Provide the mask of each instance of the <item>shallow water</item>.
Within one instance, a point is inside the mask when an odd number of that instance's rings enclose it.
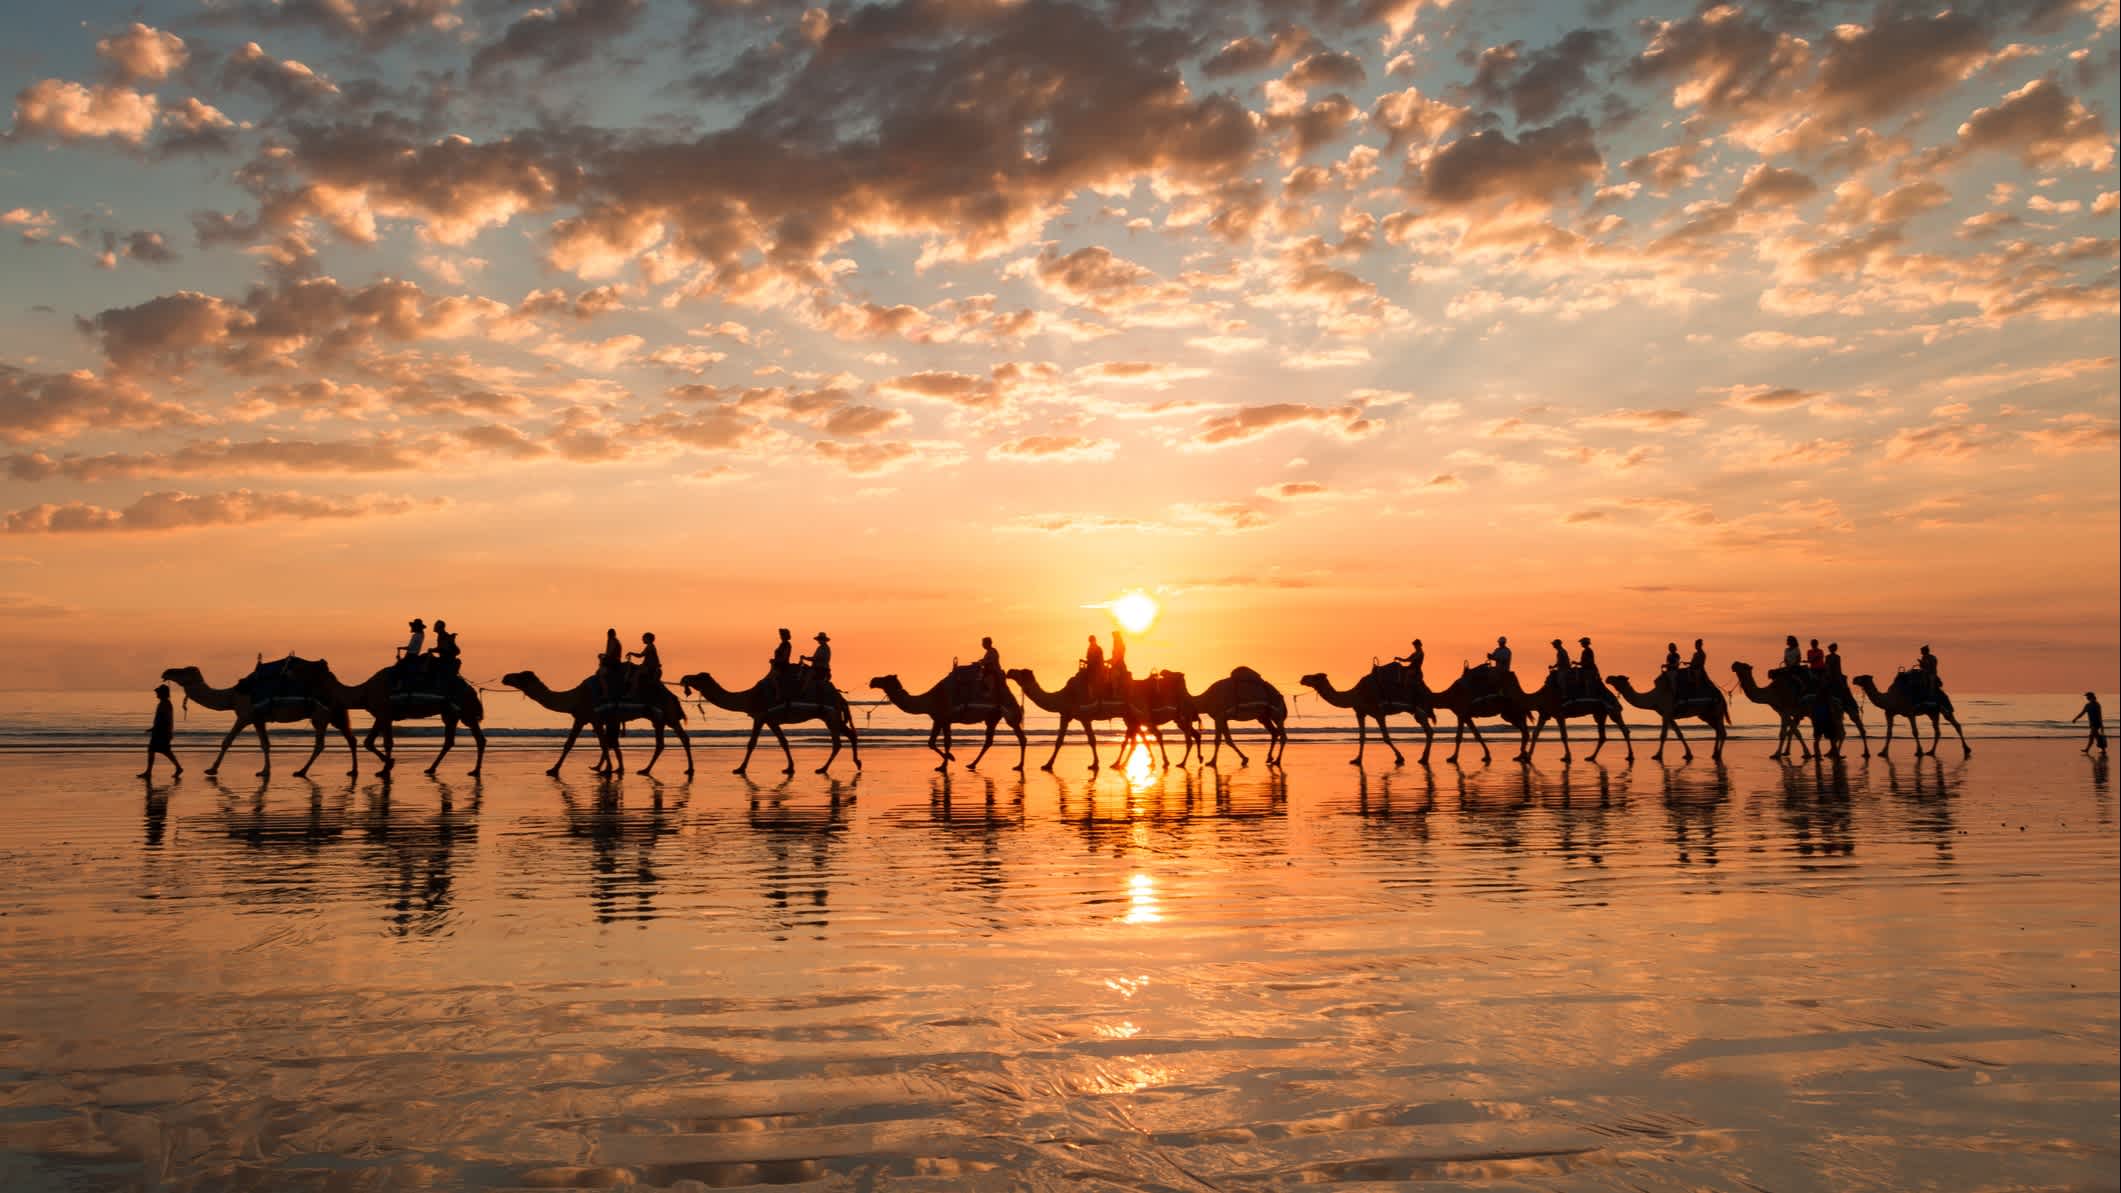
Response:
[[[754,786],[726,775],[728,748],[703,749],[697,780],[545,778],[548,750],[496,749],[482,781],[429,778],[133,782],[130,752],[14,751],[0,759],[0,1188],[337,1189],[894,1184],[1186,1189],[1416,1182],[1484,1188],[1838,1188],[2113,1187],[2117,1157],[2117,830],[2109,772],[2059,741],[1980,741],[1975,757],[1783,767],[1735,744],[1727,763],[1352,769],[1338,743],[1292,747],[1285,770],[1084,774],[1079,750],[1054,774],[934,777],[917,749],[870,750],[865,773]]]

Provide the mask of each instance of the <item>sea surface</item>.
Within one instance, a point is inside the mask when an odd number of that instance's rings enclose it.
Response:
[[[1976,738],[1973,753],[1784,766],[1758,741],[1732,743],[1725,762],[1584,761],[1353,767],[1346,741],[1299,741],[1283,766],[1156,771],[1139,762],[1092,777],[1079,747],[1022,777],[997,753],[979,775],[938,776],[919,748],[878,748],[820,778],[816,742],[797,742],[801,772],[736,778],[726,738],[698,745],[699,774],[598,780],[583,753],[550,779],[551,740],[503,744],[474,781],[463,753],[425,778],[428,739],[388,784],[329,755],[308,780],[255,778],[248,746],[211,781],[189,741],[183,778],[138,782],[134,750],[13,747],[0,756],[0,1189],[314,1190],[801,1187],[1156,1189],[1368,1188],[1837,1190],[2114,1188],[2121,1154],[2116,807],[2109,769],[2070,741]]]

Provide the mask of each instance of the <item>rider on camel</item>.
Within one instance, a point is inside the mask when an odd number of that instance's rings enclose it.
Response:
[[[1511,661],[1512,653],[1508,645],[1506,636],[1499,636],[1497,640],[1497,647],[1486,654],[1486,659],[1501,673],[1507,673],[1511,671]]]
[[[429,652],[436,659],[444,674],[452,678],[459,674],[461,652],[457,642],[457,634],[447,631],[445,621],[438,618],[434,626],[436,644]]]
[[[642,636],[642,651],[626,653],[625,658],[630,659],[639,658],[639,663],[633,678],[633,693],[636,698],[645,701],[652,700],[652,694],[661,684],[661,668],[659,654],[655,645],[655,635],[651,632],[644,632]]]
[[[990,635],[981,639],[982,653],[979,663],[981,676],[990,700],[998,706],[1002,703],[1005,692],[1005,680],[999,654]]]
[[[814,636],[817,645],[811,654],[802,657],[801,661],[810,667],[810,686],[820,704],[827,702],[833,690],[830,665],[831,653],[829,634],[821,631]]]

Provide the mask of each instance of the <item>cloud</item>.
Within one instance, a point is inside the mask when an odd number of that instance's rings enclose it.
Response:
[[[1958,151],[1965,153],[1990,150],[2013,154],[2029,167],[2047,169],[2062,167],[2104,169],[2114,161],[2114,149],[2100,117],[2050,79],[2040,79],[2013,91],[1998,105],[1978,109],[1958,128]]]
[[[408,513],[440,504],[395,497],[334,498],[286,492],[258,492],[242,489],[196,496],[177,491],[149,493],[120,510],[78,502],[41,504],[0,515],[0,534],[60,534],[96,532],[158,532],[219,526],[236,526],[276,520],[354,519]]]
[[[1515,140],[1499,132],[1484,129],[1441,147],[1421,163],[1412,190],[1416,198],[1448,209],[1487,205],[1544,209],[1596,181],[1604,162],[1594,143],[1588,121],[1574,116],[1550,126],[1526,130]]]
[[[1374,432],[1380,424],[1365,416],[1363,406],[1354,404],[1332,407],[1322,407],[1299,403],[1276,403],[1244,407],[1210,416],[1195,429],[1183,446],[1190,450],[1208,450],[1239,445],[1288,429],[1309,429],[1327,432],[1349,440],[1360,439]]]
[[[956,444],[896,441],[872,443],[847,444],[826,440],[813,443],[812,450],[820,457],[838,465],[854,476],[870,476],[888,474],[917,464],[928,468],[945,467],[956,463],[962,456]]]
[[[190,57],[185,42],[176,35],[135,22],[121,32],[99,39],[95,44],[95,52],[108,66],[116,83],[126,85],[141,82],[160,82],[184,66]]]
[[[157,97],[118,86],[99,84],[88,86],[60,79],[45,79],[25,87],[16,95],[12,126],[4,140],[25,140],[42,137],[60,141],[115,139],[137,145],[144,141],[156,122],[158,107]]]
[[[290,59],[275,59],[254,42],[247,42],[228,55],[221,68],[221,85],[231,88],[247,87],[265,96],[280,111],[292,111],[339,94],[338,86],[303,63]]]
[[[562,0],[554,6],[535,8],[511,23],[499,38],[476,49],[469,64],[472,78],[483,79],[514,63],[532,63],[544,71],[561,70],[588,62],[604,43],[624,35],[634,27],[643,8],[642,0]]]
[[[1024,462],[1079,462],[1108,460],[1118,451],[1118,445],[1114,440],[1072,435],[1043,434],[1026,436],[995,445],[987,452],[991,459]]]
[[[1583,28],[1569,32],[1553,45],[1525,54],[1522,41],[1487,49],[1476,60],[1476,74],[1468,88],[1492,106],[1509,105],[1520,124],[1543,122],[1596,91],[1588,69],[1608,58],[1618,40],[1606,30]]]
[[[42,373],[0,364],[0,442],[18,444],[67,438],[89,429],[130,430],[189,425],[199,420],[181,405],[154,398],[132,381],[81,370],[65,373]]]

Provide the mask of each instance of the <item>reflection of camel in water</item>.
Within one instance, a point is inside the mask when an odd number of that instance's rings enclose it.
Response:
[[[1546,680],[1538,690],[1527,692],[1512,672],[1505,677],[1505,685],[1521,714],[1532,714],[1538,717],[1520,760],[1528,762],[1543,729],[1550,720],[1557,725],[1565,763],[1573,761],[1566,727],[1569,719],[1588,715],[1594,718],[1597,728],[1597,742],[1586,758],[1594,762],[1607,741],[1606,722],[1610,719],[1623,737],[1628,761],[1634,761],[1631,735],[1622,718],[1620,704],[1602,687],[1590,688],[1588,674],[1577,673],[1585,688],[1573,693],[1564,688],[1570,677],[1559,670],[1550,670]]]
[[[1425,702],[1429,695],[1425,686],[1416,687],[1410,677],[1399,685],[1389,682],[1384,668],[1374,668],[1345,692],[1334,688],[1324,673],[1304,675],[1299,682],[1315,691],[1329,705],[1354,711],[1358,722],[1358,752],[1351,765],[1361,766],[1366,748],[1368,720],[1376,720],[1382,740],[1393,754],[1396,764],[1404,764],[1404,756],[1390,737],[1386,719],[1391,714],[1413,715],[1425,737],[1420,763],[1427,765],[1433,744],[1435,715],[1433,709]]]
[[[1061,719],[1053,750],[1040,769],[1051,772],[1059,750],[1064,743],[1071,721],[1081,723],[1088,741],[1091,755],[1090,770],[1095,771],[1102,767],[1092,723],[1101,720],[1124,720],[1131,732],[1135,724],[1134,710],[1123,696],[1105,695],[1093,701],[1087,697],[1089,677],[1081,672],[1073,676],[1057,691],[1048,691],[1041,687],[1034,673],[1028,669],[1012,669],[1005,672],[1006,677],[1019,685],[1028,701],[1045,711],[1057,714]]]
[[[1661,718],[1658,746],[1650,757],[1661,761],[1667,736],[1676,736],[1683,749],[1685,761],[1694,759],[1691,748],[1678,724],[1679,719],[1698,719],[1710,726],[1716,738],[1711,757],[1719,763],[1726,740],[1729,715],[1728,704],[1721,690],[1704,680],[1702,693],[1696,695],[1674,696],[1671,671],[1661,674],[1648,692],[1636,690],[1626,675],[1608,676],[1606,682],[1627,702],[1639,708],[1659,713]]]
[[[1248,667],[1237,667],[1227,677],[1216,681],[1193,698],[1194,706],[1215,723],[1215,751],[1206,764],[1216,766],[1222,744],[1227,741],[1243,765],[1249,765],[1249,759],[1238,746],[1229,730],[1231,721],[1257,721],[1266,729],[1270,740],[1265,761],[1268,766],[1279,766],[1288,741],[1286,729],[1287,703],[1282,693],[1255,670]]]
[[[339,681],[321,659],[313,665],[318,688],[339,707],[367,711],[373,723],[362,744],[382,761],[381,774],[387,777],[394,765],[394,725],[396,721],[441,718],[445,730],[442,748],[424,773],[432,776],[454,746],[457,726],[461,722],[472,736],[476,747],[475,764],[467,774],[480,775],[486,743],[482,729],[483,707],[476,689],[461,677],[429,671],[408,674],[395,666],[382,668],[360,684],[349,686]],[[380,750],[375,746],[379,734],[384,744]],[[437,690],[417,690],[416,686]]]
[[[1803,738],[1802,726],[1813,710],[1814,699],[1800,685],[1783,675],[1773,675],[1769,684],[1764,687],[1757,683],[1753,666],[1744,662],[1733,662],[1731,666],[1745,695],[1752,701],[1772,708],[1778,715],[1781,725],[1777,746],[1769,757],[1786,757],[1793,742],[1803,760],[1812,754]],[[1871,755],[1859,704],[1846,695],[1836,695],[1842,712],[1854,725],[1863,745],[1864,757]]]
[[[858,740],[852,721],[851,710],[843,694],[834,689],[823,702],[805,692],[794,699],[784,697],[771,676],[742,691],[726,690],[705,671],[683,677],[680,684],[686,693],[696,692],[717,708],[751,717],[752,727],[743,758],[733,774],[746,774],[762,728],[770,728],[783,750],[786,763],[783,774],[792,775],[795,769],[792,752],[781,727],[813,720],[821,721],[831,736],[831,753],[815,773],[825,774],[841,749],[841,737],[844,732],[857,770],[861,767]]]
[[[187,701],[215,711],[234,712],[237,721],[224,738],[214,762],[204,770],[204,775],[215,776],[233,742],[247,726],[255,728],[263,758],[259,776],[270,774],[271,758],[267,724],[309,722],[316,731],[312,754],[294,776],[304,778],[324,749],[326,725],[337,728],[346,741],[350,758],[349,775],[358,773],[358,752],[345,709],[308,690],[295,691],[296,684],[287,684],[288,694],[254,701],[242,684],[232,688],[217,688],[207,684],[197,666],[165,669],[161,678],[180,687]],[[308,664],[305,660],[288,659],[287,664]]]
[[[1445,761],[1455,763],[1458,759],[1466,729],[1470,726],[1483,754],[1483,763],[1493,760],[1478,724],[1479,718],[1492,717],[1502,719],[1517,730],[1520,736],[1520,758],[1528,754],[1530,729],[1526,715],[1509,693],[1501,677],[1492,675],[1492,664],[1477,668],[1467,668],[1445,690],[1431,694],[1431,708],[1455,713],[1457,723],[1452,752]]]
[[[646,718],[655,731],[655,752],[639,773],[648,776],[665,748],[665,726],[673,729],[687,757],[686,775],[695,773],[689,738],[683,726],[685,715],[678,697],[658,683],[649,702],[629,695],[616,700],[605,697],[606,683],[594,675],[562,693],[552,690],[531,670],[503,675],[502,684],[522,691],[525,696],[543,708],[572,717],[572,726],[558,759],[545,773],[556,776],[586,723],[593,726],[603,752],[596,769],[600,772],[624,770],[623,756],[618,741],[618,730],[626,721]]]
[[[1920,673],[1909,672],[1895,679],[1888,691],[1880,692],[1870,675],[1857,676],[1852,682],[1860,689],[1884,712],[1886,720],[1886,738],[1879,750],[1881,757],[1886,754],[1892,741],[1894,717],[1905,717],[1908,721],[1918,757],[1925,753],[1934,756],[1941,737],[1940,717],[1953,725],[1965,757],[1970,757],[1971,750],[1948,696],[1939,688],[1932,692],[1917,690],[1921,682]],[[1932,722],[1933,738],[1930,748],[1925,752],[1920,743],[1918,716],[1927,716]]]
[[[987,731],[983,745],[966,769],[975,770],[993,744],[997,725],[1006,721],[1018,739],[1020,754],[1015,770],[1023,771],[1027,749],[1022,706],[1003,683],[998,701],[988,693],[987,678],[978,664],[959,668],[919,696],[910,694],[896,675],[875,676],[868,686],[880,690],[895,707],[911,715],[929,717],[932,729],[926,745],[941,756],[937,771],[946,771],[953,754],[951,726],[984,724]],[[979,696],[975,701],[960,702],[955,696],[969,688]]]

